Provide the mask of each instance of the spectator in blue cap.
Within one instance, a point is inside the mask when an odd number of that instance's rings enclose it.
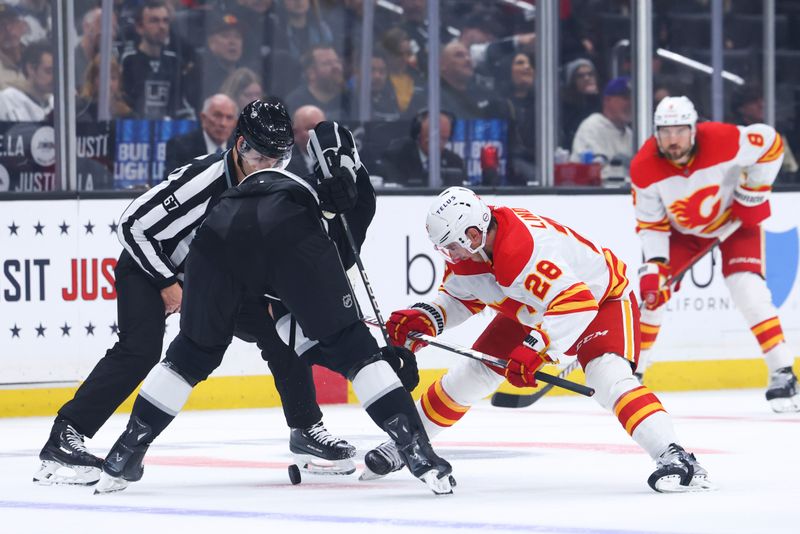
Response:
[[[621,178],[627,175],[627,168],[633,153],[633,138],[630,124],[631,120],[630,77],[624,76],[610,80],[603,91],[602,112],[592,114],[581,123],[575,135],[572,146],[571,161],[588,163],[599,162],[603,164],[601,175],[604,179],[613,178]]]

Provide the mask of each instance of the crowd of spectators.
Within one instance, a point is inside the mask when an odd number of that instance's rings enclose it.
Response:
[[[536,180],[536,38],[534,27],[535,0],[522,0],[531,10],[509,2],[479,2],[468,0],[441,0],[440,43],[429,42],[426,0],[396,0],[376,4],[369,74],[361,71],[363,0],[114,0],[109,114],[99,113],[101,15],[100,0],[75,0],[77,46],[74,53],[78,121],[96,121],[100,117],[150,119],[194,119],[201,127],[186,146],[190,151],[225,146],[209,132],[221,106],[235,115],[247,102],[267,94],[279,97],[302,125],[323,116],[353,126],[360,125],[360,86],[367,75],[371,83],[369,123],[397,123],[398,127],[373,130],[390,136],[367,143],[365,156],[388,184],[423,185],[426,181],[429,118],[427,114],[427,51],[431,45],[438,48],[443,177],[456,184],[466,180],[467,165],[450,143],[459,123],[474,120],[500,120],[507,126],[502,154],[506,161],[501,184],[523,186]],[[630,36],[630,0],[562,0],[559,5],[560,39],[559,104],[555,134],[558,146],[570,154],[565,160],[580,165],[602,165],[602,179],[623,178],[635,149],[631,128],[630,50],[614,46]],[[53,87],[52,16],[50,2],[39,0],[0,0],[0,120],[39,121],[52,117]],[[655,0],[655,45],[692,54],[685,46],[704,44],[679,41],[687,33],[679,24],[681,15],[709,12],[707,0]],[[695,95],[699,75],[685,76],[657,59],[654,63],[654,101],[671,94]],[[750,84],[730,94],[729,119],[744,123],[763,120],[763,97],[759,120],[757,90]],[[727,11],[753,17],[751,2],[726,1]],[[753,44],[726,32],[726,46],[732,50]],[[800,21],[800,10],[792,11],[792,3],[778,0],[779,8]],[[779,46],[800,49],[800,38],[789,34]],[[301,170],[308,162],[299,145],[295,165]],[[788,143],[799,133],[783,125]],[[701,112],[708,106],[702,98],[697,102]],[[173,157],[181,143],[171,143]],[[167,174],[176,160],[167,161]]]

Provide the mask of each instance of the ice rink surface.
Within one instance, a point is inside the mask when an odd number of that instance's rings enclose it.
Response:
[[[144,478],[121,493],[94,496],[90,487],[36,486],[30,480],[38,465],[37,455],[49,432],[51,418],[0,419],[0,531],[4,533],[178,533],[368,533],[525,532],[566,534],[599,533],[800,533],[797,509],[800,497],[800,414],[771,414],[760,390],[745,391],[660,394],[665,405],[672,414],[685,448],[693,450],[719,488],[716,492],[666,495],[653,492],[645,482],[655,465],[620,428],[616,419],[587,398],[547,397],[526,409],[494,409],[487,401],[473,408],[461,422],[434,441],[435,448],[453,464],[458,486],[452,496],[435,496],[405,470],[379,481],[361,483],[355,475],[340,477],[304,475],[302,484],[293,487],[288,480],[288,433],[280,409],[182,413],[149,450]],[[323,406],[327,428],[359,447],[359,456],[384,438],[358,406]],[[115,416],[87,446],[102,457],[125,426],[128,416]]]

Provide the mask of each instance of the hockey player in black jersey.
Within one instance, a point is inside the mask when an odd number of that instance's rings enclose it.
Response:
[[[411,472],[437,494],[452,493],[451,465],[434,453],[409,393],[419,379],[413,354],[401,347],[379,347],[360,319],[357,304],[344,269],[354,263],[339,219],[322,220],[323,213],[346,214],[356,242],[362,244],[376,204],[368,174],[360,162],[350,132],[335,123],[323,122],[314,129],[319,140],[314,185],[277,167],[252,174],[237,187],[226,192],[196,234],[185,272],[185,300],[181,318],[181,331],[169,346],[165,359],[145,378],[126,429],[106,457],[95,493],[117,492],[143,476],[142,460],[149,446],[180,411],[194,386],[218,367],[234,332],[236,311],[248,294],[271,295],[273,312],[288,343],[297,347],[297,340],[315,340],[315,346],[303,355],[346,377],[371,419],[392,437]],[[297,327],[281,328],[288,314]],[[319,170],[321,160],[328,172]]]
[[[39,484],[95,484],[99,478],[102,460],[89,453],[84,444],[84,436],[93,436],[161,358],[166,315],[184,309],[181,282],[190,244],[196,230],[223,193],[257,170],[286,164],[293,144],[293,136],[289,117],[282,105],[272,99],[249,103],[240,114],[236,146],[223,154],[208,154],[174,170],[168,179],[134,200],[121,217],[118,234],[124,247],[115,271],[117,296],[119,340],[99,361],[71,400],[60,408],[49,437],[40,454],[41,466],[32,479]],[[257,343],[273,374],[290,431],[290,449],[303,457],[299,463],[312,472],[348,474],[355,470],[355,447],[329,433],[323,425],[310,368],[278,338],[263,293],[244,298],[235,318],[234,334],[245,341]]]

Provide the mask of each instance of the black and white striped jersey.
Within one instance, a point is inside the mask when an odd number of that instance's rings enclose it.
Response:
[[[230,149],[222,154],[211,154],[197,158],[173,171],[166,180],[134,200],[122,214],[118,228],[118,239],[146,274],[150,276],[159,288],[167,287],[182,278],[184,262],[188,254],[191,240],[208,212],[217,202],[221,194],[236,183],[235,168],[232,153]]]

